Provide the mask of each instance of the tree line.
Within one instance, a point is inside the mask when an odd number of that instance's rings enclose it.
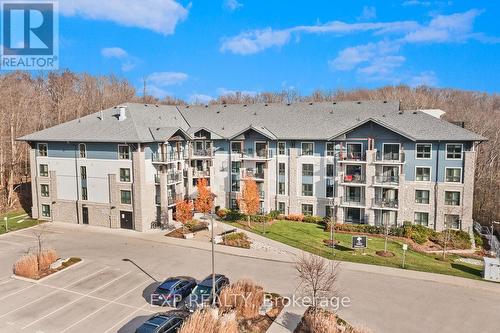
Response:
[[[147,83],[144,88],[145,96],[138,96],[135,89],[127,80],[113,76],[94,76],[87,74],[79,74],[69,71],[60,71],[42,75],[19,72],[0,75],[0,211],[12,209],[19,201],[19,184],[29,181],[29,150],[25,143],[15,141],[15,138],[111,107],[127,101],[173,105],[187,104],[181,99],[170,97],[159,99],[147,94]],[[387,100],[400,100],[402,110],[425,109],[441,109],[445,111],[444,119],[455,122],[464,122],[466,128],[489,139],[479,145],[476,165],[474,211],[474,219],[484,224],[500,219],[500,95],[454,89],[432,88],[423,86],[414,88],[401,85],[370,89],[316,91],[309,95],[301,95],[297,90],[285,90],[278,92],[265,92],[254,94],[233,93],[219,97],[209,103],[213,104],[318,102],[325,101]]]

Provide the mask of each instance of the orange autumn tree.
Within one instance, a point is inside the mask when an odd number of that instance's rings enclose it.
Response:
[[[196,211],[200,212],[206,215],[212,211],[213,203],[213,195],[208,186],[208,181],[204,178],[200,178],[197,182],[198,193],[197,197],[195,201],[195,207]]]
[[[260,200],[259,193],[256,181],[251,177],[249,177],[244,180],[244,184],[240,198],[238,200],[238,204],[241,210],[247,215],[247,220],[249,228],[250,226],[250,216],[255,215],[259,212],[260,206]]]
[[[176,211],[175,216],[176,220],[182,223],[183,227],[183,231],[184,231],[185,225],[188,221],[192,220],[193,216],[193,206],[192,202],[185,200],[180,200],[176,202]]]

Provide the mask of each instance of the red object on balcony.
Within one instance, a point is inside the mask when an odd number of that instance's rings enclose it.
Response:
[[[344,180],[344,181],[349,182],[351,182],[353,178],[353,176],[351,175],[345,175]]]

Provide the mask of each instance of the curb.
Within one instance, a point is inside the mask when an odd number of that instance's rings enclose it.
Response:
[[[84,259],[79,258],[82,259],[78,262],[67,267],[57,271],[40,279],[37,280],[24,277],[15,275],[16,274],[11,275],[11,278],[19,280],[36,284],[38,284],[47,280],[51,277],[58,275],[60,273],[64,272],[73,267],[77,266],[85,261],[84,260]]]

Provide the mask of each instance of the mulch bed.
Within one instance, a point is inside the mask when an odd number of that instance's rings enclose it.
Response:
[[[277,295],[272,294],[271,300],[273,303],[273,307],[266,315],[260,316],[256,318],[248,320],[243,320],[239,321],[239,329],[241,333],[264,333],[266,332],[283,309],[285,305],[285,300]]]
[[[184,239],[184,233],[182,229],[183,228],[178,228],[164,235],[168,237],[180,238]]]
[[[385,257],[393,257],[396,255],[392,252],[388,251],[376,251],[376,253],[378,256]]]

